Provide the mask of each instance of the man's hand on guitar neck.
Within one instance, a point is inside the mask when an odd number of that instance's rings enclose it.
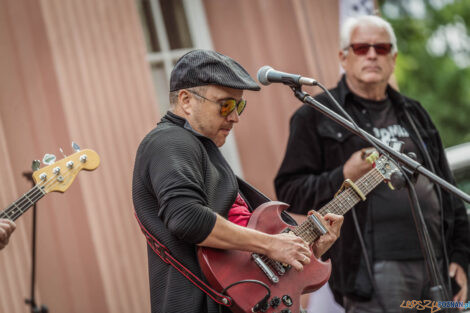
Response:
[[[368,155],[368,149],[362,149],[353,153],[343,166],[343,173],[344,179],[350,179],[353,181],[355,181],[362,176],[372,169],[373,165],[369,162],[366,159]]]
[[[16,226],[14,222],[10,220],[6,219],[0,219],[0,250],[4,248],[8,243],[11,233],[15,230]]]
[[[320,236],[320,238],[315,241],[312,246],[314,255],[319,258],[330,248],[340,235],[340,231],[344,218],[343,216],[329,213],[323,216],[317,212],[312,210],[307,214],[310,215],[314,214],[319,219],[328,231],[325,235]]]

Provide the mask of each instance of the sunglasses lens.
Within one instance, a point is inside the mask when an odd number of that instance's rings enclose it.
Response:
[[[367,54],[368,51],[370,46],[369,44],[351,44],[351,47],[353,51],[356,55],[363,55]]]
[[[240,102],[238,104],[237,111],[238,115],[241,115],[246,106],[246,100],[240,100]]]
[[[221,106],[220,114],[224,117],[228,116],[235,108],[236,106],[236,101],[232,99],[228,99],[230,100],[225,100],[223,104]]]
[[[378,55],[385,55],[391,52],[392,44],[388,43],[382,43],[371,45],[372,44],[362,43],[358,43],[356,44],[352,44],[350,45],[353,51],[356,55],[366,55],[368,52],[370,47],[374,47],[375,50]]]
[[[378,44],[374,45],[374,47],[376,51],[377,54],[382,55],[388,54],[391,50],[392,46],[393,45],[385,43],[383,44]]]

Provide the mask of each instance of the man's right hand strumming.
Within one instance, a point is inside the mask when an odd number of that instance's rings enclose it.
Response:
[[[310,248],[306,242],[301,238],[295,235],[286,233],[282,233],[273,235],[272,234],[271,243],[267,248],[266,255],[270,258],[286,264],[290,265],[298,271],[303,270],[303,265],[310,263],[310,259],[312,256],[312,252]]]

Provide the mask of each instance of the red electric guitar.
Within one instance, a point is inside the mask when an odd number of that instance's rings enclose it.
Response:
[[[236,313],[255,312],[265,312],[298,313],[300,308],[300,295],[315,291],[328,281],[331,271],[330,261],[325,262],[312,258],[311,263],[304,265],[303,271],[299,272],[285,265],[261,255],[244,251],[234,250],[223,250],[204,247],[199,247],[198,256],[202,270],[208,281],[214,289],[221,291],[228,287],[226,294],[232,298],[234,303],[229,309]],[[399,169],[384,156],[379,157],[375,156],[375,167],[355,182],[347,180],[332,200],[319,210],[321,216],[331,212],[342,216],[361,200],[365,200],[365,196],[383,181],[390,181],[391,174]],[[247,227],[271,234],[291,231],[311,245],[320,235],[320,229],[317,225],[315,218],[311,216],[299,226],[292,226],[283,221],[281,217],[281,212],[287,209],[289,205],[279,202],[267,202],[256,209],[251,217]],[[257,305],[268,293],[260,284],[242,283],[229,287],[230,285],[242,280],[257,280],[266,284],[270,290],[270,298],[265,302],[263,307]]]

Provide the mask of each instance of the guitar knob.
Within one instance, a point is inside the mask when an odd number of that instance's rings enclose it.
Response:
[[[289,307],[293,305],[292,298],[288,295],[284,295],[282,298],[282,302],[287,306]]]
[[[283,309],[283,311],[282,309],[280,313],[291,313],[291,310],[289,309]]]
[[[280,298],[276,296],[277,297],[273,297],[270,302],[271,307],[275,308],[280,305],[281,301],[281,299]]]

